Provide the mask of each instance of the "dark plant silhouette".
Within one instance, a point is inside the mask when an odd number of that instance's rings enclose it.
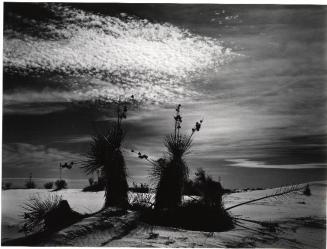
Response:
[[[57,180],[55,183],[56,189],[54,190],[58,190],[65,189],[67,188],[67,182],[64,180]]]
[[[174,117],[174,133],[167,135],[164,139],[164,145],[167,150],[166,156],[157,160],[150,159],[148,156],[139,152],[137,154],[139,158],[147,160],[153,165],[152,176],[155,181],[157,181],[155,204],[155,208],[161,209],[166,208],[175,208],[181,205],[184,185],[188,178],[188,168],[185,160],[185,156],[190,153],[190,149],[192,145],[192,137],[196,131],[200,130],[203,120],[197,121],[190,135],[182,134],[181,130],[182,117],[180,113],[181,104],[176,107],[176,114]],[[136,153],[133,149],[132,152]]]
[[[32,174],[30,174],[29,179],[25,184],[25,187],[28,189],[32,189],[36,188],[36,185],[32,179]]]
[[[210,176],[206,175],[206,173],[203,169],[199,168],[195,174],[196,176],[195,181],[195,185],[201,197],[200,201],[206,206],[209,207],[213,207],[222,208],[223,206],[222,201],[222,197],[224,193],[224,191],[220,183],[221,182],[214,181]]]
[[[184,185],[188,178],[188,168],[185,160],[185,156],[190,153],[190,149],[192,145],[192,137],[196,131],[200,130],[203,119],[196,123],[190,135],[181,134],[180,128],[181,130],[182,117],[180,113],[181,104],[176,107],[176,115],[174,116],[175,124],[174,133],[166,136],[164,140],[164,145],[167,150],[167,157],[159,160],[154,164],[153,175],[158,181],[156,191],[155,208],[175,208],[181,205]]]
[[[91,177],[87,180],[89,181],[89,185],[92,186],[94,183],[94,178]]]
[[[3,190],[7,190],[11,188],[12,184],[11,182],[7,182],[2,184],[2,188]]]
[[[62,196],[54,195],[52,194],[44,197],[38,196],[40,195],[35,195],[25,202],[22,207],[24,211],[22,217],[24,218],[25,222],[21,230],[19,230],[23,232],[28,233],[36,231],[41,232],[45,232],[44,235],[57,231],[74,223],[78,221],[87,216],[88,215],[81,214],[71,209],[71,208],[66,200],[62,200]],[[33,234],[31,238],[32,240],[33,236]]]
[[[94,192],[103,191],[105,188],[105,180],[104,178],[99,176],[97,181],[95,181],[90,185],[82,189],[84,190],[81,191],[86,192]]]
[[[303,194],[307,196],[311,196],[311,191],[308,183],[305,187],[304,191],[303,189]]]
[[[57,195],[50,195],[45,198],[41,198],[39,195],[35,195],[25,202],[22,207],[24,211],[23,216],[25,222],[23,226],[22,231],[26,233],[31,232],[35,230],[39,230],[43,228],[44,224],[44,218],[45,220],[47,214],[52,210],[57,207],[62,199],[62,197]]]
[[[44,184],[44,188],[47,189],[52,189],[53,186],[53,182],[48,182]]]
[[[32,181],[29,181],[25,183],[25,187],[28,189],[32,189],[36,188],[36,184]]]
[[[181,130],[182,117],[180,113],[181,104],[176,107],[176,114],[174,117],[174,133],[167,135],[164,139],[164,145],[167,150],[165,157],[157,160],[151,159],[147,155],[140,152],[137,153],[133,150],[130,151],[137,154],[140,159],[145,159],[153,165],[152,176],[157,183],[156,191],[155,208],[161,209],[166,208],[175,208],[181,205],[184,185],[188,178],[188,168],[184,157],[191,152],[190,151],[192,144],[192,138],[195,132],[200,130],[203,120],[196,122],[190,135],[182,134]]]
[[[150,189],[149,190],[149,185],[145,183],[140,183],[142,184],[138,185],[133,182],[133,187],[131,187],[130,186],[129,191],[137,193],[148,193]]]
[[[116,122],[110,125],[104,134],[97,132],[97,134],[93,136],[90,150],[87,156],[87,160],[83,163],[82,167],[88,175],[100,170],[105,180],[105,202],[104,207],[112,206],[116,206],[124,208],[127,208],[128,204],[128,185],[126,177],[126,167],[124,158],[120,148],[125,135],[122,126],[123,119],[126,119],[127,109],[127,103],[123,104],[118,100],[116,113],[117,117]],[[132,100],[134,99],[132,95]]]

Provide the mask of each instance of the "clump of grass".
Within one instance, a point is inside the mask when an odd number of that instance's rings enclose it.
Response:
[[[64,180],[59,180],[55,181],[55,186],[56,186],[55,190],[67,189],[65,188],[67,188],[67,182]]]
[[[53,187],[53,182],[48,182],[44,184],[44,188],[47,189],[52,189]]]
[[[38,195],[34,195],[24,203],[22,207],[24,211],[23,215],[22,215],[25,221],[22,230],[26,233],[32,232],[36,230],[42,230],[44,227],[44,222],[46,217],[48,213],[57,207],[62,199],[62,197],[57,195],[47,195],[49,196],[43,198]]]

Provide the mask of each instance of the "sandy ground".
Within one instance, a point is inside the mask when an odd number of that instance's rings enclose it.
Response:
[[[129,214],[125,217],[112,221],[114,225],[111,230],[102,230],[91,232],[71,240],[68,245],[77,246],[151,247],[259,247],[282,248],[326,248],[326,196],[327,184],[323,182],[313,182],[311,186],[312,196],[305,196],[301,193],[294,193],[284,199],[267,199],[235,208],[231,210],[232,215],[238,218],[238,222],[234,229],[226,232],[212,233],[197,231],[188,231],[180,229],[150,226],[142,223],[131,226],[127,233],[125,229],[119,229],[119,224],[126,226],[126,221],[134,214]],[[2,192],[2,241],[23,235],[17,232],[22,223],[22,219],[18,216],[22,213],[22,205],[29,197],[37,194],[44,196],[51,194],[48,190],[8,190]],[[103,203],[103,192],[93,193],[85,193],[78,190],[71,189],[55,192],[67,200],[73,209],[83,213],[94,212],[101,208]],[[230,194],[224,198],[225,208],[242,202],[267,195],[276,191],[276,189],[268,189]],[[71,234],[71,230],[88,227],[96,221],[96,217],[86,220],[72,228],[68,228],[60,234]],[[46,245],[56,245],[53,240]]]

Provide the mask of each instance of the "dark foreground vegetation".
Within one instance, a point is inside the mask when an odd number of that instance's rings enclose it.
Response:
[[[174,227],[190,230],[211,231],[209,232],[220,231],[225,231],[233,228],[233,219],[229,213],[224,208],[222,198],[225,193],[219,182],[214,181],[211,177],[207,176],[205,170],[199,169],[194,180],[190,180],[187,182],[192,182],[191,192],[196,193],[192,196],[184,196],[184,198],[188,198],[190,200],[184,201],[177,207],[173,208],[156,208],[155,205],[151,199],[151,195],[145,194],[137,194],[130,202],[130,209],[140,212],[142,221],[150,225],[156,225]]]
[[[190,230],[214,232],[226,231],[234,227],[232,218],[229,213],[222,208],[209,207],[200,202],[194,201],[182,205],[174,209],[165,209],[161,210],[155,209],[146,209],[142,210],[141,215],[141,220],[151,225],[156,225],[180,228]]]
[[[134,193],[149,193],[150,189],[148,184],[144,183],[140,183],[139,185],[134,183],[133,182],[133,186],[131,187],[129,187],[129,191],[133,192]]]

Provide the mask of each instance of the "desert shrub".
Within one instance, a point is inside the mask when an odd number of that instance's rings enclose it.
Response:
[[[67,182],[64,180],[58,180],[56,181],[55,182],[56,190],[66,189],[67,187]]]
[[[62,199],[62,197],[57,195],[50,195],[46,197],[43,197],[43,198],[38,195],[34,195],[24,203],[22,207],[24,211],[23,215],[22,215],[25,221],[25,222],[22,229],[24,232],[31,232],[35,230],[39,230],[43,228],[44,224],[44,218],[45,220],[47,214],[52,210],[57,207]]]
[[[203,191],[206,189],[203,189],[203,185],[207,185],[207,190],[213,189],[213,191],[217,191],[215,196],[219,196],[221,195],[233,193],[234,191],[227,189],[223,188],[219,181],[214,181],[209,175],[207,179],[206,175],[205,171],[201,169],[198,169],[196,173],[196,177],[194,180],[188,179],[184,184],[184,189],[183,194],[186,195],[200,196],[204,194]],[[202,173],[205,177],[199,177]],[[202,181],[200,180],[203,179]]]
[[[121,149],[121,145],[125,135],[122,126],[122,121],[126,118],[127,108],[127,103],[122,106],[119,100],[117,107],[117,118],[116,122],[110,125],[104,133],[98,132],[93,136],[91,146],[87,157],[82,166],[87,174],[92,174],[100,170],[104,177],[105,189],[105,207],[112,206],[116,206],[124,208],[128,206],[128,185],[126,177],[127,177],[125,161]]]
[[[36,188],[36,183],[35,185],[34,181],[30,180],[25,183],[25,187],[28,189],[32,189]]]
[[[2,184],[2,188],[3,190],[7,190],[11,188],[12,184],[11,182],[6,182]]]
[[[91,176],[88,180],[89,181],[89,185],[92,186],[94,184],[94,180]]]
[[[206,172],[202,169],[198,169],[196,173],[195,184],[195,185],[199,192],[201,197],[200,201],[202,202],[204,206],[211,207],[222,207],[222,197],[224,193],[224,191],[220,183],[221,182],[214,181],[211,177],[206,175]]]
[[[48,182],[44,184],[44,188],[47,189],[52,189],[53,186],[53,182]]]
[[[311,195],[311,191],[309,185],[310,184],[307,184],[304,189],[303,192],[304,195],[309,196]]]
[[[199,191],[193,180],[189,179],[187,179],[184,184],[183,194],[185,195],[189,195],[200,196]]]
[[[104,185],[96,184],[91,185],[93,186],[88,186],[84,187],[82,191],[85,192],[97,192],[102,191],[106,188],[105,187]]]
[[[105,182],[103,177],[99,177],[98,180],[99,181],[94,181],[93,184],[88,186],[82,189],[84,190],[81,191],[86,192],[94,192],[103,191],[105,188]]]

